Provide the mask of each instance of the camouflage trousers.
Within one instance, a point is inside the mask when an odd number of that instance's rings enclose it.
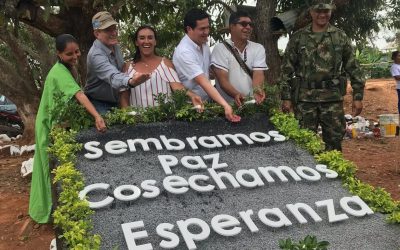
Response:
[[[295,108],[295,115],[299,122],[301,127],[309,129],[316,132],[319,124],[322,128],[322,137],[325,144],[325,150],[337,150],[342,151],[341,143],[345,132],[345,127],[346,125],[344,115],[343,104],[342,100],[338,102],[320,102],[316,103],[308,102],[298,102]]]

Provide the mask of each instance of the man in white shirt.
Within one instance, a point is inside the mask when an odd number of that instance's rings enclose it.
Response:
[[[398,95],[398,111],[400,114],[400,53],[399,51],[396,51],[392,52],[392,57],[393,63],[391,67],[391,73],[393,77],[396,81],[396,87]]]
[[[232,122],[240,122],[240,117],[234,114],[232,108],[224,99],[212,85],[209,80],[210,53],[210,49],[207,44],[210,27],[209,24],[209,15],[204,11],[197,9],[192,9],[186,13],[184,20],[184,27],[186,35],[182,39],[174,52],[173,58],[173,62],[180,80],[187,89],[191,90],[198,95],[204,100],[212,99],[223,107],[225,111],[225,118]]]
[[[221,95],[229,102],[235,101],[236,105],[241,106],[245,97],[252,95],[258,104],[265,100],[265,93],[263,89],[263,85],[265,77],[263,72],[268,69],[266,64],[265,51],[264,47],[260,44],[250,41],[249,40],[254,25],[248,13],[241,11],[231,13],[229,20],[229,30],[232,38],[216,45],[211,56],[211,64],[214,70],[217,80],[217,88]]]

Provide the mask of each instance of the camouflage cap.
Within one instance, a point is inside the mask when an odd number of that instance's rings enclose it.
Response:
[[[324,10],[322,9],[334,10],[336,7],[332,0],[312,0],[310,6],[311,9],[315,9]]]
[[[115,25],[119,24],[115,21],[110,13],[105,11],[101,11],[103,12],[99,12],[93,16],[92,21],[93,29],[96,30],[102,30],[107,28],[111,26],[111,25]]]

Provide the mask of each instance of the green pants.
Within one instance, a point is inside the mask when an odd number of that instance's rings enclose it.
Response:
[[[301,127],[309,129],[316,132],[319,124],[322,128],[322,137],[325,144],[325,150],[337,150],[342,151],[341,143],[345,132],[345,127],[346,125],[344,115],[343,104],[342,100],[338,102],[321,102],[317,103],[307,102],[298,102],[295,108],[295,115],[299,122]]]

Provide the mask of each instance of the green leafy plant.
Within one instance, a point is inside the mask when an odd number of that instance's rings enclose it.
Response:
[[[75,162],[76,158],[76,153],[80,151],[82,147],[82,144],[77,144],[75,141],[75,137],[77,134],[77,132],[73,130],[65,130],[60,127],[55,127],[50,133],[53,143],[48,149],[48,153],[56,158],[61,164],[69,162]]]
[[[70,128],[76,131],[80,131],[81,129],[85,129],[90,127],[94,123],[94,119],[90,115],[83,106],[76,101],[75,98],[67,99],[65,95],[60,91],[59,91],[54,94],[54,104],[51,110],[49,110],[50,114],[54,117],[54,123]]]
[[[280,240],[279,242],[279,246],[281,249],[288,250],[326,250],[330,243],[326,241],[322,241],[318,242],[316,236],[313,236],[307,235],[304,239],[299,241],[298,243],[294,242],[289,238],[285,240]]]
[[[78,193],[84,188],[84,184],[82,174],[74,168],[74,164],[70,162],[61,165],[52,172],[55,176],[53,181],[61,186],[62,191],[58,198],[58,205],[53,214],[54,220],[54,224],[61,229],[63,233],[60,237],[64,239],[69,249],[100,249],[101,237],[98,235],[91,235],[90,232],[93,227],[89,216],[94,213],[88,206],[88,202],[79,198]]]
[[[89,207],[88,202],[80,199],[78,195],[80,191],[84,188],[84,181],[81,173],[75,169],[74,164],[76,161],[76,153],[82,148],[81,144],[77,143],[75,139],[77,132],[73,130],[68,131],[60,127],[54,127],[50,134],[54,143],[49,147],[48,152],[58,160],[58,167],[51,172],[54,174],[53,182],[58,185],[61,191],[58,198],[58,203],[54,212],[53,211],[54,224],[62,230],[62,234],[58,237],[62,238],[69,249],[99,249],[101,240],[100,235],[92,235],[90,232],[93,227],[89,216],[94,213]]]
[[[305,129],[301,129],[298,121],[292,113],[288,114],[280,112],[274,109],[272,112],[273,115],[270,120],[280,132],[290,139],[295,140],[296,144],[303,148],[308,150],[312,154],[320,153],[323,149],[323,143],[316,133],[310,130]]]

